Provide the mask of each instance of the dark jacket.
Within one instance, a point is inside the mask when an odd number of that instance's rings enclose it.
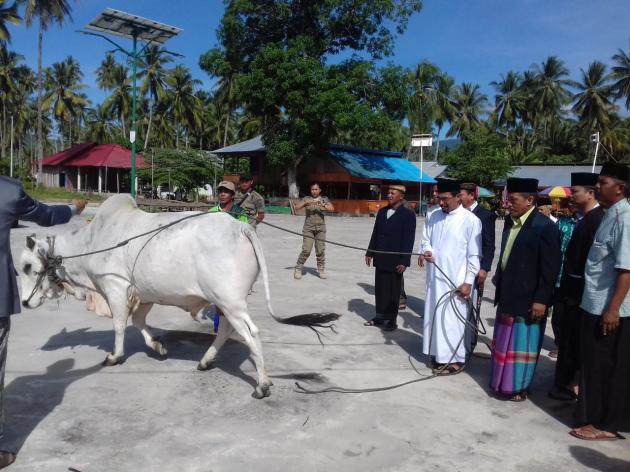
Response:
[[[388,220],[386,211],[390,209],[390,205],[379,210],[377,214],[375,224],[366,255],[373,258],[373,266],[380,270],[393,272],[398,265],[410,266],[411,255],[400,255],[382,254],[371,252],[373,250],[403,252],[408,253],[412,253],[415,237],[416,221],[416,217],[413,211],[401,205]]]
[[[501,261],[508,235],[513,223],[510,217],[506,217],[504,230],[502,235],[501,252],[497,265],[495,305],[498,305],[498,311],[503,314],[525,317],[529,315],[532,303],[540,303],[550,307],[552,301],[555,283],[559,274],[561,258],[560,251],[560,234],[556,225],[549,219],[534,209],[525,222],[514,242],[504,271],[501,267]]]
[[[48,206],[35,201],[26,195],[20,182],[5,176],[0,176],[0,316],[6,316],[20,312],[20,302],[15,270],[13,264],[10,246],[10,229],[16,220],[32,221],[42,226],[50,226],[67,222],[71,218],[72,214],[70,207],[66,205]]]
[[[495,227],[496,215],[490,211],[478,204],[477,205],[473,212],[481,221],[482,225],[482,255],[480,263],[480,268],[488,272],[491,271],[495,248]]]

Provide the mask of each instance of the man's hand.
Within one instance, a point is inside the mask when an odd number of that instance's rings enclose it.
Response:
[[[365,256],[365,262],[368,267],[371,266],[372,262],[372,260],[373,258],[369,256]]]
[[[602,316],[602,334],[605,336],[610,333],[614,332],[619,326],[619,317],[620,315],[618,310],[607,309]]]
[[[422,254],[418,256],[418,264],[420,267],[424,267],[424,254],[423,256]]]
[[[544,304],[538,303],[533,303],[531,307],[531,312],[533,320],[536,321],[542,318],[544,315],[546,311],[546,307]]]
[[[431,251],[425,251],[424,256],[425,261],[432,263],[436,261],[435,260]]]
[[[477,277],[477,285],[481,288],[484,284],[488,274],[487,270],[481,269],[478,274]]]
[[[471,284],[468,284],[464,283],[458,287],[459,296],[465,299],[471,298],[470,297],[472,289],[472,288]]]
[[[82,213],[82,212],[85,208],[87,204],[87,200],[78,199],[74,199],[70,202],[76,207],[76,214],[78,215]]]
[[[397,265],[396,268],[397,273],[402,274],[406,270],[406,266],[401,264],[399,265]]]

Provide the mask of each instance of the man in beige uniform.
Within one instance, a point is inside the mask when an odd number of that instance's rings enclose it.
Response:
[[[265,209],[264,198],[257,192],[253,190],[253,179],[251,175],[247,174],[241,174],[239,182],[239,189],[234,199],[234,203],[245,211],[248,216],[248,221],[251,226],[255,228],[264,218],[265,214]]]

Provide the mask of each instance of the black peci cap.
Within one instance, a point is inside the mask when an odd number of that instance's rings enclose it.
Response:
[[[571,174],[571,186],[582,186],[593,187],[597,184],[598,180],[598,174],[583,172],[577,172]]]
[[[604,176],[612,177],[629,183],[630,173],[628,166],[626,165],[615,163],[605,163],[602,167],[599,175]]]
[[[508,178],[506,186],[507,188],[507,193],[538,193],[538,185],[539,181],[537,179],[527,178]]]
[[[450,192],[455,195],[460,193],[460,182],[454,179],[450,179],[438,178],[437,181],[437,187],[438,193],[446,192]]]

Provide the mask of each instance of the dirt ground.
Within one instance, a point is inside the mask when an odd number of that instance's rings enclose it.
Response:
[[[342,314],[335,334],[327,335],[323,348],[309,329],[276,324],[266,312],[262,284],[258,281],[249,301],[251,313],[261,331],[266,365],[274,384],[271,397],[259,401],[251,397],[256,375],[246,347],[235,339],[228,342],[220,354],[215,369],[199,373],[195,366],[214,338],[210,321],[194,322],[188,314],[172,307],[154,307],[148,321],[170,350],[167,360],[160,360],[144,346],[141,335],[130,325],[126,339],[127,362],[117,367],[101,367],[101,362],[114,343],[111,320],[86,311],[84,304],[69,297],[13,317],[5,390],[6,426],[3,447],[20,451],[11,471],[152,471],[200,472],[253,470],[268,471],[419,471],[501,470],[506,471],[630,471],[630,450],[626,441],[600,443],[580,441],[569,436],[573,404],[551,401],[546,394],[552,383],[555,362],[546,355],[553,345],[550,326],[529,401],[522,403],[503,402],[488,395],[489,351],[482,345],[463,374],[414,383],[402,388],[375,393],[306,395],[295,392],[295,381],[314,388],[329,386],[361,388],[393,385],[429,373],[421,354],[424,270],[415,266],[405,275],[410,307],[400,314],[399,329],[389,334],[362,324],[373,315],[373,271],[364,264],[363,253],[328,245],[327,254],[329,279],[321,280],[315,275],[313,254],[303,280],[294,280],[291,273],[301,246],[301,238],[262,225],[259,230],[270,272],[273,305],[280,316],[329,310]],[[367,245],[374,218],[328,218],[328,238],[360,246]],[[82,215],[63,227],[43,229],[26,225],[13,231],[11,239],[15,257],[22,250],[26,233],[55,234],[86,224]],[[268,221],[300,231],[302,218],[269,214]],[[491,305],[492,289],[488,289],[482,313],[491,338],[494,313]],[[416,245],[423,225],[419,218]],[[186,267],[173,267],[173,276]]]

